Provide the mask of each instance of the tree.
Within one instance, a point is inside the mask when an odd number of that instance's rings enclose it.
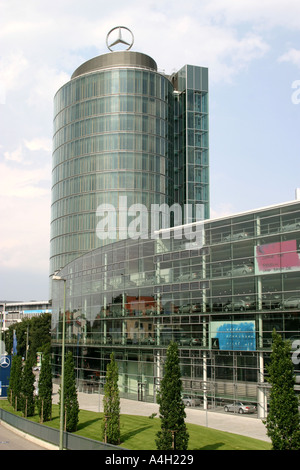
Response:
[[[22,373],[20,401],[20,406],[23,413],[25,417],[34,416],[35,407],[34,390],[34,385],[35,377],[32,370],[33,365],[32,361],[28,359],[25,363]]]
[[[51,342],[51,336],[50,332],[51,328],[51,313],[46,313],[30,319],[24,317],[21,322],[12,324],[5,333],[5,342],[7,350],[11,351],[13,347],[13,332],[15,329],[18,342],[18,354],[24,357],[28,356],[35,360],[37,351],[50,352]]]
[[[179,362],[178,346],[176,342],[171,342],[167,350],[166,360],[164,370],[164,376],[160,385],[160,390],[158,394],[158,403],[160,407],[161,430],[157,434],[156,445],[158,450],[186,450],[188,446],[189,435],[185,423],[186,416],[182,399],[182,386]]]
[[[22,367],[22,358],[18,355],[14,355],[12,358],[12,363],[10,377],[8,392],[9,401],[16,411],[21,409],[20,408],[21,387]]]
[[[49,354],[45,354],[42,361],[40,375],[39,374],[38,393],[37,406],[40,419],[41,423],[51,419],[52,407],[52,374],[50,358]]]
[[[14,386],[16,378],[16,357],[18,356],[13,356],[12,358],[10,375],[8,388],[7,391],[7,398],[10,404],[13,406],[13,394]]]
[[[279,334],[274,330],[272,337],[273,339],[273,346],[270,358],[270,363],[267,367],[267,371],[269,375],[267,379],[271,386],[269,409],[269,413],[265,422],[267,429],[267,435],[271,438],[273,450],[300,450],[300,427],[298,407],[298,399],[294,389],[295,382],[294,367],[291,357],[291,346],[289,342],[284,342]]]
[[[71,351],[69,351],[66,357],[65,363],[64,380],[64,408],[65,430],[68,432],[72,432],[76,431],[79,419],[79,404],[77,394],[75,372],[73,358]],[[61,387],[59,391],[61,398]]]
[[[111,360],[107,367],[106,380],[104,388],[104,396],[103,400],[104,408],[104,419],[102,428],[104,441],[113,444],[120,444],[120,401],[118,383],[118,367],[114,357],[114,353],[112,353],[110,357]]]

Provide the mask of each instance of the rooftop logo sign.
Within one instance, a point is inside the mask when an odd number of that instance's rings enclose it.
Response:
[[[115,47],[119,45],[121,45],[122,49],[120,50],[130,50],[133,45],[134,41],[134,37],[133,34],[129,28],[122,26],[112,28],[107,35],[106,39],[106,43],[109,50],[113,52],[116,51]],[[119,50],[121,49],[116,49]]]

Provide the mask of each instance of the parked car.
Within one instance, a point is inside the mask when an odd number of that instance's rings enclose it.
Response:
[[[289,298],[283,301],[283,308],[300,308],[300,297],[296,296],[292,296],[294,297],[289,297]]]
[[[191,313],[196,312],[202,312],[202,305],[200,304],[192,304],[191,307]]]
[[[240,311],[251,310],[255,310],[255,302],[248,301],[242,300],[235,300],[237,301],[230,302],[226,304],[225,303],[224,310],[225,312],[238,310]]]
[[[224,411],[227,412],[237,412],[241,414],[248,413],[255,413],[256,411],[256,406],[255,406],[252,404],[245,403],[239,402],[234,402],[236,403],[229,404],[224,406]]]
[[[253,266],[245,265],[247,264],[243,264],[238,266],[232,268],[232,269],[227,272],[227,276],[233,276],[249,274],[253,273]]]
[[[176,279],[176,281],[184,282],[185,281],[191,281],[198,278],[197,273],[181,273]]]
[[[300,223],[299,221],[295,221],[297,222],[287,224],[282,227],[282,231],[289,231],[296,230],[300,229]]]
[[[186,407],[196,406],[200,406],[201,405],[201,401],[200,398],[197,398],[186,395],[184,395],[182,399],[183,402]]]
[[[192,338],[190,344],[192,346],[201,346],[202,343],[200,339],[198,338]]]
[[[179,340],[179,345],[184,346],[200,346],[201,344],[201,340],[198,338],[192,338],[189,336],[182,336]]]
[[[178,308],[179,313],[191,313],[192,307],[192,305],[190,304],[185,305],[179,306],[179,310]]]
[[[247,232],[240,232],[238,233],[226,235],[223,239],[224,241],[228,241],[241,240],[247,238],[249,236]]]
[[[141,339],[141,344],[143,344],[154,345],[155,343],[155,339],[153,337],[149,336]]]
[[[277,309],[281,308],[282,304],[281,303],[280,296],[276,296],[272,299],[263,299],[262,302],[262,309],[268,309],[272,310],[273,309]]]

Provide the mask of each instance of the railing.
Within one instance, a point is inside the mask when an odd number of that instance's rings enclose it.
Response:
[[[35,437],[41,440],[56,446],[59,447],[59,435],[60,431],[42,424],[36,423],[24,418],[17,416],[14,414],[0,408],[0,420],[25,433]],[[70,433],[64,431],[63,445],[64,449],[73,450],[128,450],[121,447],[90,439]]]

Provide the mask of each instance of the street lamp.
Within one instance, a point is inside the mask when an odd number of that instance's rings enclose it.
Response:
[[[62,345],[61,380],[61,385],[60,390],[61,388],[60,405],[60,428],[59,445],[59,449],[63,451],[63,443],[64,421],[64,374],[65,352],[65,319],[66,321],[65,315],[66,293],[66,279],[59,276],[58,277],[57,273],[52,276],[52,280],[63,281],[64,283],[63,309],[63,314]]]

